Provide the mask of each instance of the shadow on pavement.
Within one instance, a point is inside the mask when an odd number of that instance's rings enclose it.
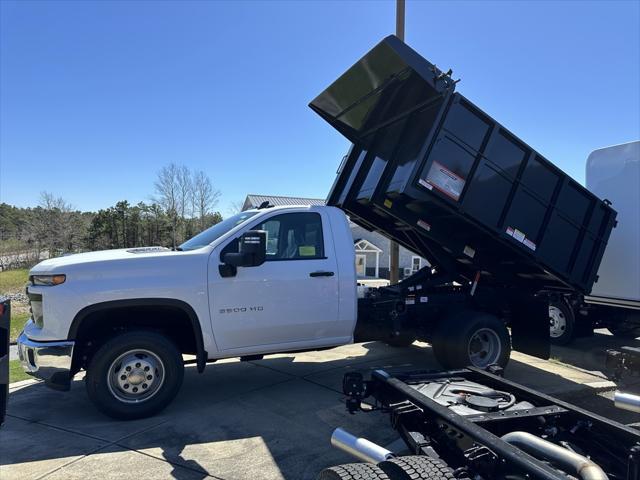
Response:
[[[158,416],[131,422],[114,421],[97,412],[87,398],[82,381],[75,381],[69,394],[51,391],[39,383],[11,392],[8,413],[10,420],[0,432],[0,470],[3,478],[33,478],[52,472],[50,478],[104,478],[117,473],[123,477],[156,460],[155,477],[183,479],[201,479],[208,476],[227,479],[312,479],[326,466],[353,461],[345,454],[330,447],[329,440],[332,431],[337,425],[386,446],[397,437],[386,416],[378,412],[348,415],[341,400],[340,388],[343,374],[348,371],[360,371],[366,374],[377,368],[422,370],[439,369],[429,346],[420,343],[403,350],[372,342],[365,344],[350,345],[331,350],[293,355],[279,355],[252,362],[224,361],[208,366],[204,374],[198,375],[194,368],[187,368],[183,388],[174,402]],[[513,359],[506,371],[508,378],[534,388],[576,391],[576,381]],[[90,463],[91,471],[86,471],[91,459],[101,452],[106,452],[99,462]]]
[[[624,339],[616,337],[608,333],[607,329],[602,329],[596,331],[592,336],[579,338],[575,339],[572,343],[566,346],[552,346],[551,353],[551,358],[555,359],[563,363],[577,367],[584,370],[600,372],[604,375],[609,376],[611,372],[607,372],[605,368],[606,355],[606,351],[610,349],[619,349],[624,346],[640,347],[640,341],[637,339]],[[625,385],[622,381],[620,385]]]

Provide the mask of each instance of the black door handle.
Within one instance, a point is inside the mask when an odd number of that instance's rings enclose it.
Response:
[[[312,272],[308,275],[311,277],[329,277],[334,276],[334,272],[330,271],[314,271],[316,272]]]

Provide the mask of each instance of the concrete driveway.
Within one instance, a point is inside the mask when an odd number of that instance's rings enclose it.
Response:
[[[386,446],[397,438],[388,424],[388,418],[379,413],[349,415],[341,402],[341,379],[346,371],[368,372],[377,368],[398,369],[438,369],[430,348],[422,343],[400,350],[376,342],[346,346],[321,352],[275,356],[252,362],[225,361],[209,365],[203,375],[198,375],[194,368],[188,368],[182,389],[175,401],[161,414],[152,418],[128,422],[114,421],[97,412],[89,402],[81,380],[75,381],[71,393],[55,392],[32,380],[13,385],[9,401],[8,419],[0,432],[0,479],[137,478],[216,479],[313,479],[323,467],[352,460],[329,446],[331,431],[338,425]],[[552,361],[543,361],[515,353],[507,369],[508,378],[559,396],[594,397],[597,391],[611,389],[612,384],[599,376]]]

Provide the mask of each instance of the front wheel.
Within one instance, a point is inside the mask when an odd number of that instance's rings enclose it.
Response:
[[[471,365],[480,368],[485,368],[493,364],[505,367],[510,357],[511,347],[510,336],[505,323],[493,315],[487,313],[465,310],[442,320],[434,335],[432,343],[433,350],[437,360],[446,368],[459,368]]]
[[[88,396],[98,409],[109,416],[119,419],[135,419],[151,416],[166,407],[174,398],[182,383],[184,372],[182,357],[176,346],[166,336],[150,331],[133,331],[118,335],[101,346],[90,361],[85,379]]]

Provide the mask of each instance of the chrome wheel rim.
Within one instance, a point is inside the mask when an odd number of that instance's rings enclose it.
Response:
[[[561,337],[565,333],[567,325],[566,317],[560,308],[550,305],[549,308],[550,334],[551,338],[556,338]]]
[[[500,339],[498,335],[494,330],[487,328],[482,328],[475,332],[471,337],[468,344],[468,356],[473,366],[483,368],[488,366],[497,362],[500,357],[502,348]]]
[[[115,398],[124,403],[140,403],[148,400],[158,393],[164,382],[165,374],[164,364],[156,354],[148,350],[140,349],[135,349],[126,352],[117,357],[110,365],[107,375],[107,384],[111,393]]]

